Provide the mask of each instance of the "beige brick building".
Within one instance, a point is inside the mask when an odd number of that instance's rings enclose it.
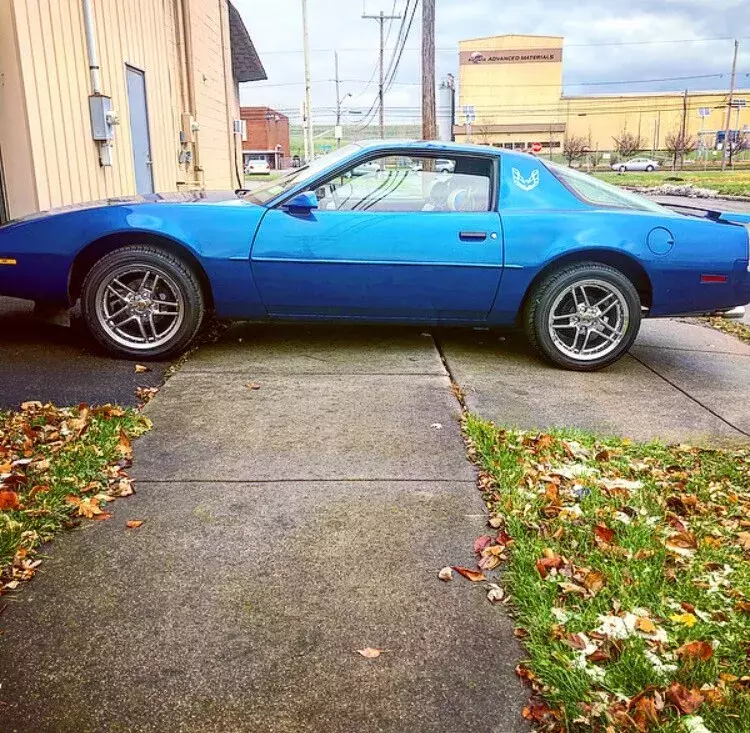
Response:
[[[0,221],[57,206],[133,194],[201,188],[224,189],[241,186],[242,139],[233,122],[239,119],[238,83],[266,79],[265,72],[241,18],[229,0],[0,0]]]

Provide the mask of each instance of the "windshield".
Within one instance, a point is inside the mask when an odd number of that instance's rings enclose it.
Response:
[[[644,197],[609,184],[589,174],[567,167],[547,161],[543,161],[553,174],[577,195],[588,203],[605,206],[650,211],[662,214],[674,214],[670,210]]]
[[[254,188],[246,193],[241,194],[240,197],[253,203],[263,205],[294,187],[305,180],[315,178],[319,173],[328,168],[347,158],[362,148],[354,143],[316,159],[312,163],[287,173],[280,177]]]

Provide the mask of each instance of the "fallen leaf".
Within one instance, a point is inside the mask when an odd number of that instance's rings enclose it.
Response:
[[[501,516],[493,516],[488,520],[488,524],[495,529],[500,528],[504,523],[504,518]]]
[[[118,443],[116,447],[117,452],[124,458],[128,459],[132,458],[132,446],[130,441],[125,431],[121,429],[120,431]]]
[[[690,714],[696,711],[700,707],[704,700],[703,695],[696,689],[689,690],[679,683],[675,681],[667,688],[666,693],[667,698],[682,714]]]
[[[684,625],[688,627],[693,627],[697,622],[697,618],[694,614],[690,613],[683,614],[677,614],[670,616],[670,620],[676,623]]]
[[[482,551],[493,543],[492,537],[484,535],[475,539],[473,547],[475,553],[479,555]]]
[[[603,525],[595,525],[594,530],[595,536],[597,540],[605,544],[612,544],[613,539],[615,534],[613,530]]]
[[[130,520],[126,521],[126,527],[129,529],[135,529],[141,527],[144,522],[144,520]]]
[[[443,429],[443,425],[440,423],[434,423],[429,426],[433,429],[440,430],[442,430]]]
[[[252,382],[245,385],[247,389],[254,390],[259,390],[261,387],[261,385],[257,383],[252,383]]]
[[[750,532],[745,531],[738,533],[737,538],[740,545],[744,550],[750,550]]]
[[[467,579],[473,582],[478,582],[486,579],[485,575],[481,572],[468,568],[460,566],[452,566],[453,571],[454,570]]]
[[[151,371],[151,368],[145,365],[137,364],[135,366],[135,373],[138,374],[149,372]]]
[[[493,554],[486,554],[477,562],[478,566],[481,570],[485,570],[489,571],[493,570],[499,566],[502,562],[500,556]]]
[[[445,582],[451,581],[453,579],[452,570],[450,566],[446,566],[441,569],[438,574],[439,579]]]
[[[379,657],[384,650],[382,649],[366,647],[365,649],[356,650],[358,654],[365,658],[370,659],[375,659]]]
[[[600,572],[596,571],[590,571],[583,577],[583,582],[587,590],[594,595],[595,595],[604,587],[605,581],[604,575]]]
[[[17,492],[6,490],[0,491],[0,510],[14,510],[19,508],[19,498]]]
[[[501,587],[495,584],[491,584],[488,591],[487,595],[487,599],[490,603],[494,603],[501,602],[504,597],[504,592]]]
[[[684,659],[698,659],[705,661],[709,659],[713,656],[714,652],[713,648],[707,641],[698,641],[688,642],[677,649],[675,654]]]
[[[636,628],[640,631],[647,634],[652,634],[656,632],[657,628],[653,621],[646,617],[638,617],[635,622]]]

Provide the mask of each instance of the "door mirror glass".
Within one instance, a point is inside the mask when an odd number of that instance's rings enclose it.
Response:
[[[307,212],[318,208],[318,199],[314,191],[306,191],[296,195],[284,204],[284,209],[288,211]]]

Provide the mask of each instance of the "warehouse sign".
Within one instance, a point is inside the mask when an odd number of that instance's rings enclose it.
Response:
[[[543,49],[500,50],[486,51],[461,51],[460,60],[461,65],[509,64],[522,63],[562,62],[562,48]]]

